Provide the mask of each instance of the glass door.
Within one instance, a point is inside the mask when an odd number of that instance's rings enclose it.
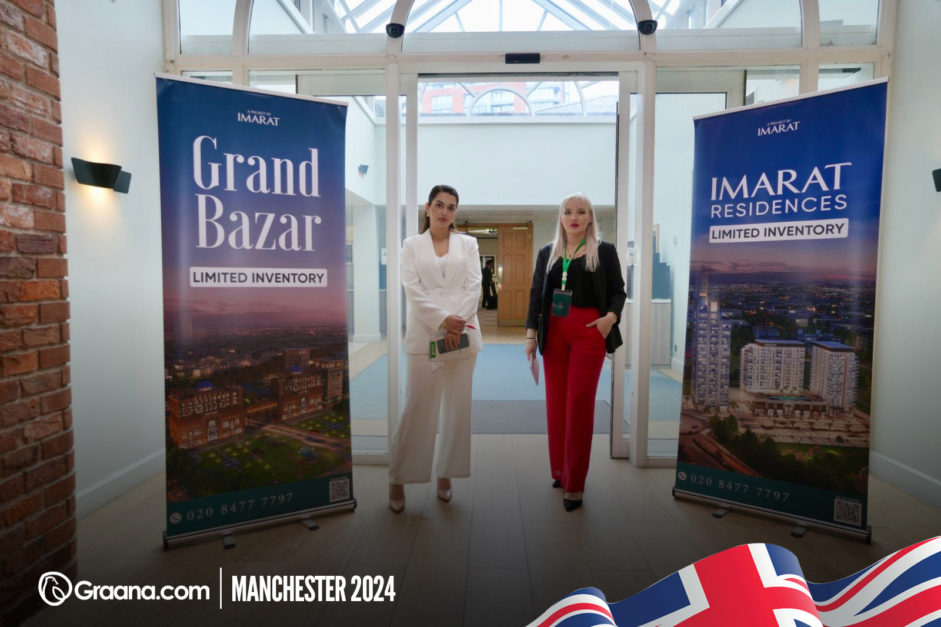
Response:
[[[657,76],[652,216],[651,223],[651,297],[648,303],[650,320],[649,400],[646,444],[647,464],[676,458],[683,393],[687,326],[694,127],[693,118],[743,104],[742,87],[745,83],[743,71],[695,71],[661,70]]]
[[[627,193],[619,198],[616,190],[618,151],[629,149],[629,128],[625,128],[620,139],[617,121],[618,102],[635,91],[634,73],[553,76],[544,74],[417,77],[413,95],[418,113],[406,129],[407,197],[416,199],[408,211],[418,216],[426,191],[439,182],[454,185],[460,193],[459,224],[488,224],[498,232],[531,233],[531,255],[500,256],[503,244],[493,245],[497,280],[519,274],[521,269],[508,267],[518,259],[529,259],[522,272],[529,278],[539,249],[554,238],[561,199],[574,192],[582,192],[592,200],[601,237],[618,245],[623,272],[626,268],[628,232]],[[481,315],[485,345],[478,359],[474,383],[474,402],[511,411],[532,428],[528,433],[545,433],[544,382],[534,385],[523,354],[524,321],[518,316],[494,318],[494,329],[487,328]],[[602,373],[595,404],[595,432],[624,440],[623,421],[611,419],[622,414],[624,382],[625,365],[608,357]],[[474,426],[475,433],[500,433],[519,432],[520,426],[477,421]],[[627,155],[620,158],[626,169]]]

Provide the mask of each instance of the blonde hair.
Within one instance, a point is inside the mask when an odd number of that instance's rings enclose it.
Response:
[[[600,234],[596,227],[595,215],[593,206],[589,199],[583,193],[573,193],[563,199],[559,207],[559,217],[557,225],[556,234],[546,268],[547,272],[557,259],[561,257],[567,243],[566,236],[562,221],[562,216],[566,203],[572,200],[581,200],[586,204],[589,210],[589,223],[585,235],[585,258],[587,270],[592,271],[598,268],[599,258],[598,253]]]

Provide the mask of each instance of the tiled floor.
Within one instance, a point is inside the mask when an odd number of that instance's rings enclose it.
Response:
[[[941,533],[941,512],[873,478],[870,489],[871,543],[811,530],[802,539],[791,537],[788,524],[734,512],[716,520],[709,506],[672,499],[673,469],[637,469],[627,461],[607,458],[607,436],[596,436],[584,507],[569,514],[562,509],[560,491],[549,487],[545,435],[475,435],[473,478],[455,481],[453,502],[441,503],[427,485],[408,486],[406,511],[396,516],[386,506],[387,475],[385,466],[354,467],[355,510],[319,518],[320,530],[310,531],[297,522],[236,534],[236,547],[226,551],[218,540],[163,551],[161,537],[164,526],[164,482],[161,474],[79,521],[79,576],[96,584],[203,584],[213,590],[210,602],[75,601],[43,611],[28,622],[29,627],[72,625],[174,625],[227,626],[247,625],[410,626],[523,626],[568,592],[587,586],[599,587],[611,601],[621,600],[692,562],[747,541],[779,544],[796,553],[808,579],[820,582],[844,577],[907,545]],[[219,610],[220,567],[227,595],[231,575],[378,575],[395,577],[395,603],[320,603],[234,604],[225,597]]]

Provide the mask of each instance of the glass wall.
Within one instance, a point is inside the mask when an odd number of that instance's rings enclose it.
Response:
[[[745,69],[745,105],[755,104],[793,97],[799,95],[799,84],[800,72],[797,66],[764,66]]]
[[[648,443],[648,454],[652,457],[673,457],[676,453],[680,421],[686,337],[692,195],[692,177],[694,154],[694,117],[723,110],[728,105],[726,92],[714,93],[663,93],[657,95],[656,138],[654,174],[653,240],[651,323],[651,347]]]
[[[181,73],[184,77],[220,83],[231,84],[232,82],[232,73],[229,71],[189,71]]]
[[[844,64],[820,65],[818,88],[820,91],[853,85],[859,83],[874,79],[874,71],[873,64],[864,63],[862,64],[857,63],[855,64]]]

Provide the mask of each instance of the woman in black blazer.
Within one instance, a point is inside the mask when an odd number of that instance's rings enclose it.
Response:
[[[530,292],[525,351],[530,360],[535,358],[537,348],[544,358],[549,455],[553,486],[563,488],[563,506],[568,512],[581,506],[590,457],[596,391],[605,353],[612,353],[623,342],[617,325],[626,299],[625,286],[615,245],[598,240],[593,208],[588,198],[580,193],[565,197],[561,205],[555,240],[539,250]]]

